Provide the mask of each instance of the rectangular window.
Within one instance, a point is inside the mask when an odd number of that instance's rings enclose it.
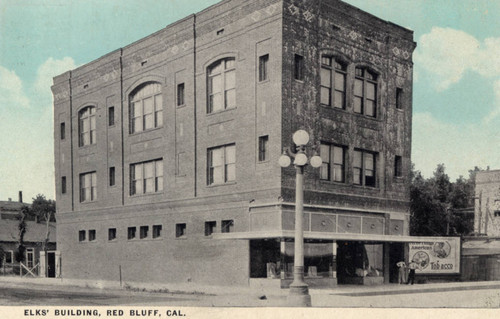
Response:
[[[63,140],[65,139],[65,123],[63,122],[61,123],[60,124],[60,139]]]
[[[222,184],[235,181],[235,161],[236,157],[235,152],[235,144],[209,149],[207,153],[207,185],[213,185]]]
[[[265,136],[263,136],[259,137],[259,160],[260,162],[268,160],[268,141],[269,139],[267,135]]]
[[[345,181],[345,158],[346,148],[343,146],[331,145],[322,143],[320,147],[320,153],[323,163],[320,169],[320,178],[324,180],[329,180],[344,183]]]
[[[108,240],[111,241],[115,240],[116,238],[116,228],[109,228],[108,231]]]
[[[357,185],[367,186],[372,187],[376,187],[376,172],[375,153],[359,150],[354,150],[353,167],[353,183]]]
[[[321,81],[320,92],[320,100],[321,104],[338,108],[345,109],[346,76],[347,66],[331,57],[327,57],[323,56],[321,60],[320,83]]]
[[[61,193],[64,194],[67,192],[66,185],[66,176],[62,176],[61,179]]]
[[[152,237],[155,238],[160,238],[161,236],[162,229],[162,225],[153,225],[153,232]]]
[[[97,198],[97,191],[96,187],[97,183],[96,172],[89,172],[91,173],[80,174],[80,202],[86,202],[95,201]]]
[[[403,89],[401,88],[396,88],[396,108],[399,109],[403,109],[402,101],[403,99]]]
[[[4,253],[5,259],[5,263],[8,264],[12,264],[14,260],[14,258],[13,251],[5,251]]]
[[[130,170],[131,181],[130,194],[132,195],[138,195],[142,194],[162,192],[163,190],[163,160],[161,159],[151,161],[134,164],[130,165]]]
[[[496,210],[495,212],[494,210],[494,217],[500,217],[500,210]]]
[[[354,84],[354,112],[372,117],[376,117],[377,109],[377,83],[378,75],[365,68],[356,68],[355,71],[356,78]]]
[[[397,177],[402,177],[402,157],[400,156],[395,156],[394,169],[394,176]]]
[[[221,233],[228,233],[233,232],[234,225],[234,221],[232,220],[222,220],[221,227]]]
[[[264,81],[268,79],[268,70],[269,54],[265,54],[267,55],[260,56],[259,59],[259,82]]]
[[[115,184],[115,167],[110,167],[109,170],[109,186],[114,186]]]
[[[296,54],[295,53],[294,62],[294,78],[297,80],[303,81],[304,79],[304,57],[300,55]]]
[[[176,238],[184,237],[186,234],[186,224],[184,223],[180,223],[182,224],[176,224]]]
[[[114,106],[112,106],[108,108],[108,125],[111,126],[115,125],[115,117]]]
[[[128,239],[131,240],[136,238],[136,227],[128,227],[127,236]]]
[[[207,113],[212,113],[236,107],[236,77],[235,62],[234,58],[228,58],[217,61],[208,68],[208,98]]]
[[[148,237],[149,227],[150,226],[141,226],[140,229],[140,239],[143,239]]]
[[[96,239],[96,230],[89,230],[89,241],[95,241]]]
[[[216,226],[216,221],[207,221],[209,222],[205,222],[205,236],[209,236],[213,234],[215,232]]]
[[[80,230],[79,233],[79,241],[82,242],[86,240],[86,231],[84,230]]]
[[[185,88],[184,83],[181,83],[177,85],[177,106],[181,106],[185,104]]]

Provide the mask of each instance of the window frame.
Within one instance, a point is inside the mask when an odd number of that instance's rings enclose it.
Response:
[[[236,61],[235,57],[228,57],[217,60],[207,68],[207,114],[212,114],[236,108]],[[220,76],[220,91],[214,91],[214,87],[215,79]],[[221,95],[220,106],[215,105],[215,96],[219,94]],[[232,76],[234,82],[231,87],[227,87],[228,82],[231,86],[230,82],[231,76]],[[229,101],[230,99],[234,99],[234,101]],[[230,97],[232,93],[233,98]],[[220,70],[216,70],[220,67]],[[234,73],[234,75],[230,75],[230,74]]]
[[[153,130],[163,127],[163,113],[164,109],[163,104],[163,88],[161,83],[152,81],[143,83],[133,90],[129,97],[129,134],[136,134]],[[145,101],[149,100],[152,99],[151,111],[145,114]],[[136,112],[136,105],[139,104],[140,112]],[[152,88],[151,92],[146,92],[150,86]],[[140,123],[140,128],[136,127],[136,123]],[[147,127],[149,122],[151,120],[151,127]]]
[[[61,194],[66,194],[67,190],[67,180],[66,176],[62,176],[61,179]]]
[[[269,80],[269,67],[268,69],[269,63],[269,53],[259,56],[258,78],[258,82],[263,82]]]
[[[207,149],[207,186],[223,185],[236,182],[236,144],[228,144]],[[218,150],[222,151],[221,152],[221,165],[215,166],[211,166],[214,162],[214,151]],[[234,158],[234,162],[228,162],[228,149],[233,148]],[[215,182],[215,174],[217,167],[222,174],[221,178],[222,182]],[[234,179],[228,179],[231,174],[229,173],[230,168],[233,172]],[[219,168],[222,167],[222,169]]]
[[[294,70],[293,68],[294,74],[294,80],[299,81],[304,81],[304,55],[294,54]]]
[[[343,145],[329,143],[325,142],[321,142],[320,147],[320,156],[322,159],[322,165],[320,168],[320,179],[325,181],[329,181],[339,183],[346,183],[346,173],[347,151],[347,147]],[[337,151],[342,150],[341,158],[342,156],[342,163],[336,163],[337,155]],[[323,150],[328,147],[328,155],[323,156]],[[340,168],[340,178],[338,178],[336,172],[337,172],[336,168]],[[324,178],[325,171],[326,169],[326,178]],[[328,161],[325,160],[328,159]]]
[[[164,192],[164,175],[163,158],[130,164],[130,196],[138,196],[152,194],[156,194]],[[148,165],[151,164],[153,168],[153,176],[146,176],[146,165]],[[148,187],[148,182],[152,179],[154,190],[152,191],[147,191]],[[136,175],[139,171],[137,170],[140,166],[140,175]],[[138,188],[137,186],[139,182],[142,187]],[[158,171],[161,166],[161,176]],[[141,192],[137,192],[140,188]]]
[[[187,233],[187,224],[185,223],[177,223],[175,224],[176,230],[175,234],[176,238],[182,238],[186,237]]]
[[[92,230],[88,230],[88,240],[89,242],[93,242],[97,240],[96,235],[96,230],[94,229],[90,229]]]
[[[144,225],[139,227],[139,238],[142,239],[147,239],[149,236],[149,227],[148,225]]]
[[[321,55],[320,88],[320,104],[332,108],[345,110],[347,105],[347,72],[348,64],[343,60],[330,55]],[[342,89],[337,88],[337,75],[340,75],[343,79],[343,85]],[[324,85],[323,80],[323,72],[325,69],[328,73],[328,77],[329,85]],[[324,90],[328,91],[327,103],[323,103],[323,95]],[[337,102],[337,93],[339,93],[342,99],[340,107]]]
[[[258,162],[264,162],[269,161],[269,135],[262,135],[264,136],[259,136],[258,145],[259,149],[258,150]]]
[[[60,140],[65,140],[65,122],[61,122],[60,125]]]
[[[178,84],[177,83],[176,92],[176,103],[177,107],[181,107],[181,106],[185,105],[185,83],[183,82]]]
[[[399,178],[403,177],[403,163],[402,156],[396,155],[395,154],[394,163],[394,176],[395,178]]]
[[[113,187],[116,186],[116,170],[114,166],[113,166],[109,168],[109,187]]]
[[[378,110],[378,105],[379,91],[378,86],[380,74],[368,67],[362,66],[357,66],[355,70],[353,98],[353,113],[358,114],[373,118],[377,118]],[[368,110],[369,101],[373,102],[373,115],[368,113],[367,108]],[[368,87],[373,86],[373,99],[369,98],[369,91]],[[357,89],[357,83],[361,83],[361,93],[357,92],[360,89]],[[357,112],[357,106],[356,101],[360,99],[359,110]]]
[[[127,228],[127,240],[133,240],[137,238],[137,227],[135,226],[131,226]]]
[[[403,88],[399,87],[396,87],[396,109],[401,110],[403,110],[404,109],[403,104],[404,92]]]
[[[221,223],[221,233],[229,233],[234,232],[234,219],[229,219],[227,220],[222,220]]]
[[[152,230],[152,238],[154,239],[161,238],[162,236],[162,225],[153,225]]]
[[[115,110],[114,106],[110,106],[109,108],[108,106],[108,126],[110,126],[110,127],[115,125]]]
[[[79,242],[85,242],[86,240],[86,231],[84,230],[79,230],[78,234]]]
[[[211,236],[212,236],[212,234],[216,232],[217,222],[215,221],[205,221],[205,229],[204,233],[206,237]]]
[[[96,143],[97,138],[96,134],[96,130],[97,124],[96,125],[97,118],[96,114],[98,109],[93,105],[89,105],[79,110],[78,115],[78,123],[79,143],[79,147],[84,147],[97,144]],[[88,130],[83,131],[86,125],[88,126]],[[88,136],[88,141],[86,141],[86,136]]]
[[[377,157],[378,153],[361,149],[355,149],[353,156],[353,184],[357,186],[361,186],[365,187],[376,188],[378,183],[377,172]],[[367,168],[367,162],[368,156],[372,156],[372,168]],[[361,154],[360,161],[361,161],[360,166],[356,166],[356,158],[357,158],[356,154]],[[356,170],[359,170],[359,181],[356,181]],[[372,172],[372,176],[366,174],[371,171]],[[373,178],[373,183],[368,179],[371,177]]]
[[[9,265],[14,263],[14,251],[12,250],[5,250],[4,253],[4,260],[5,264],[9,264]],[[7,258],[7,256],[10,256],[10,258]]]
[[[80,193],[80,203],[84,203],[93,202],[97,200],[97,176],[96,171],[91,171],[93,172],[88,172],[80,174],[79,187]],[[90,185],[86,186],[86,176],[90,176]],[[90,199],[87,199],[87,189],[90,189],[89,193],[90,195]]]
[[[108,228],[108,241],[115,241],[117,238],[117,229],[115,228]]]

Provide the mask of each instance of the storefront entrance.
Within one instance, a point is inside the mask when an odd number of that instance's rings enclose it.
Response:
[[[369,285],[376,284],[383,284],[384,280],[384,245],[381,243],[369,243],[349,241],[339,241],[337,244],[337,272],[338,284],[365,284]]]

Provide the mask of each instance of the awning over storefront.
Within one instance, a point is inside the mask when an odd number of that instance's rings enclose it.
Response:
[[[311,232],[304,232],[304,239],[308,240],[327,240],[350,241],[379,242],[399,242],[403,243],[410,242],[420,242],[441,241],[444,237],[412,236],[381,235],[365,234],[341,233]],[[248,232],[230,233],[222,233],[212,234],[214,239],[228,240],[229,239],[260,239],[283,238],[294,238],[295,232],[292,230],[278,230],[276,231]]]

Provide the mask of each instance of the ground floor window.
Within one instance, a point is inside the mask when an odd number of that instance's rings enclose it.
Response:
[[[366,277],[383,277],[384,275],[383,266],[383,244],[373,243],[351,242],[338,242],[337,257],[337,261],[338,283],[354,284]]]

